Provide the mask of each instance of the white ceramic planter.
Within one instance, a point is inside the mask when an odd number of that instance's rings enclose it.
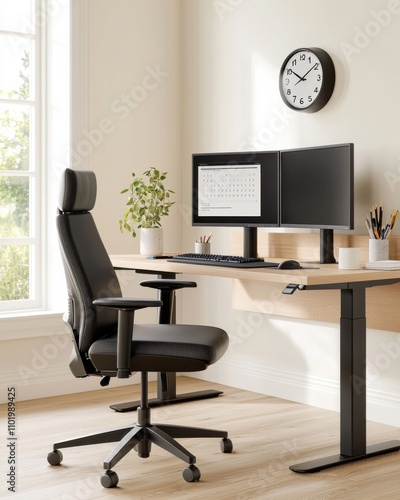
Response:
[[[162,255],[163,251],[163,228],[140,228],[140,254],[146,256],[157,256]]]

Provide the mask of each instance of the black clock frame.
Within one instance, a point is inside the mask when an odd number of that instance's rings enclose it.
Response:
[[[281,67],[279,79],[279,88],[281,96],[286,105],[293,110],[301,112],[311,113],[316,112],[323,108],[331,98],[334,89],[336,77],[335,73],[335,69],[332,58],[330,56],[325,50],[315,47],[310,48],[299,48],[291,52],[286,58]],[[323,79],[321,89],[317,97],[309,106],[302,108],[298,108],[287,101],[284,90],[283,83],[283,78],[286,67],[286,65],[291,58],[296,54],[305,51],[313,53],[319,60],[321,64],[323,72]]]

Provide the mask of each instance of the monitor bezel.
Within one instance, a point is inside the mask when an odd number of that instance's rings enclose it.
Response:
[[[327,144],[327,145],[307,147],[289,149],[280,151],[280,171],[279,204],[280,206],[279,211],[280,227],[287,228],[325,229],[340,230],[350,230],[354,229],[354,147],[354,143],[348,142],[350,143]],[[348,172],[349,176],[348,182],[349,192],[348,197],[346,201],[349,203],[348,220],[343,224],[327,224],[310,222],[292,223],[294,222],[288,223],[283,220],[283,207],[284,199],[282,187],[282,169],[283,167],[282,156],[288,153],[297,153],[306,152],[314,150],[322,151],[325,150],[336,149],[339,148],[349,148],[349,168]]]
[[[198,153],[192,154],[192,226],[198,226],[222,227],[267,228],[279,227],[279,169],[280,153],[277,149],[272,151],[257,151],[205,153]],[[198,216],[198,172],[199,166],[211,164],[218,165],[246,165],[260,163],[261,167],[261,194],[262,212],[260,216],[223,216],[219,217],[211,216]],[[275,184],[273,188],[275,197],[274,204],[275,215],[274,220],[266,220],[269,200],[264,196],[268,189],[268,182],[270,173],[275,176],[274,180]],[[268,163],[274,158],[274,172],[272,172],[270,163],[264,164],[268,155]]]

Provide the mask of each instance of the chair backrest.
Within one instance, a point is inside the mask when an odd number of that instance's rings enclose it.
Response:
[[[56,221],[62,259],[66,277],[68,292],[68,310],[65,319],[72,329],[80,353],[86,353],[94,341],[106,335],[117,331],[117,311],[111,308],[96,308],[92,305],[93,299],[105,297],[121,297],[122,293],[117,277],[107,252],[100,237],[90,210],[94,207],[96,198],[97,186],[95,174],[91,171],[74,170],[67,168],[63,174],[60,189],[58,208],[59,212]]]

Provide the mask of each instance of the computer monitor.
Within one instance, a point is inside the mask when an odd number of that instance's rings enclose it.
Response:
[[[348,143],[281,151],[280,158],[280,227],[316,228],[320,229],[320,263],[335,263],[333,249],[333,230],[354,229],[354,147],[353,143]]]
[[[279,202],[278,198],[279,178],[279,151],[258,152],[237,152],[198,154],[192,154],[193,177],[193,193],[192,222],[194,226],[236,226],[244,228],[244,236],[243,257],[257,257],[257,227],[279,227]]]

